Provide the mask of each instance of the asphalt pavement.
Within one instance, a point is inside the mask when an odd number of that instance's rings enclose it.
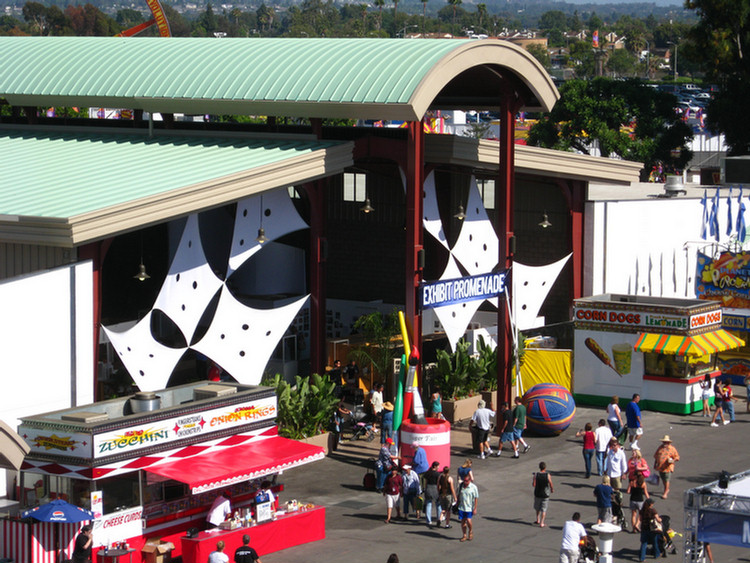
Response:
[[[573,424],[558,437],[526,436],[532,449],[515,460],[509,454],[482,460],[471,452],[471,439],[466,422],[454,425],[451,432],[451,465],[454,478],[458,466],[468,457],[472,458],[475,478],[480,494],[478,514],[474,518],[474,541],[461,543],[461,528],[454,520],[452,529],[427,528],[424,520],[384,524],[385,504],[383,495],[363,489],[363,476],[379,449],[379,440],[346,442],[324,460],[288,471],[280,478],[286,488],[281,500],[297,499],[326,507],[326,539],[263,556],[263,563],[308,563],[315,560],[328,563],[385,562],[391,553],[397,553],[402,563],[446,561],[549,563],[557,561],[563,523],[578,510],[587,529],[597,521],[593,487],[601,481],[595,474],[587,480],[584,476],[581,439],[574,433],[588,421],[595,427],[599,419],[607,417],[604,409],[579,408]],[[683,493],[688,489],[714,481],[722,470],[737,473],[749,469],[750,459],[746,442],[750,420],[743,403],[736,402],[737,421],[715,429],[698,413],[688,416],[643,411],[644,436],[639,440],[644,456],[653,468],[653,454],[664,434],[669,434],[680,455],[668,500],[661,500],[661,487],[650,487],[659,513],[671,515],[673,528],[680,533],[684,529]],[[531,476],[542,460],[546,462],[554,485],[545,528],[535,527]],[[622,531],[614,539],[614,561],[634,561],[638,559],[639,535]],[[713,545],[715,563],[750,561],[750,549]],[[669,555],[666,561],[683,561],[683,538],[677,537],[678,555]]]

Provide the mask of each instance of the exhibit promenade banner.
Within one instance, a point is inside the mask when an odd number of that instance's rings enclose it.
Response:
[[[428,309],[447,306],[464,302],[494,298],[506,291],[505,285],[506,273],[492,273],[454,279],[442,280],[435,282],[425,283],[420,286],[421,309]]]

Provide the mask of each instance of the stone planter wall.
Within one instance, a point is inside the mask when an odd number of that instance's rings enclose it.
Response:
[[[488,408],[492,410],[497,412],[498,408],[499,408],[497,396],[497,390],[493,391],[482,391],[481,394],[482,399],[486,402]]]
[[[462,420],[470,419],[477,408],[478,402],[482,398],[479,394],[468,398],[456,400],[442,400],[443,415],[445,419],[452,423],[458,422]]]
[[[298,440],[302,442],[320,447],[325,450],[326,456],[336,449],[336,434],[327,432],[311,437]]]

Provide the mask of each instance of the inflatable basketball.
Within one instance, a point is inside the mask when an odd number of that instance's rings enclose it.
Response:
[[[564,431],[571,423],[575,415],[576,407],[572,395],[565,387],[550,383],[543,383],[532,386],[523,396],[523,402],[527,409],[527,428],[541,435],[557,435]]]

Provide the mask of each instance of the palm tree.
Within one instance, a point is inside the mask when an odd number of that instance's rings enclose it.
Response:
[[[462,4],[462,0],[448,0],[448,3],[452,6],[453,10],[452,25],[452,31],[454,34],[455,30],[455,19],[456,15],[457,7]]]
[[[485,3],[477,3],[477,9],[478,27],[484,28],[483,22],[487,14],[487,8]]]
[[[385,0],[374,0],[374,4],[378,7],[379,11],[378,22],[378,30],[380,30],[382,25],[382,9],[385,4]]]

